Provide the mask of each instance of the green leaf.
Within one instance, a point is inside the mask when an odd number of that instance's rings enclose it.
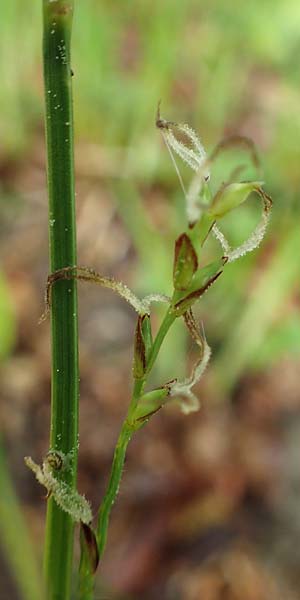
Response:
[[[140,379],[144,376],[146,369],[146,349],[145,344],[142,327],[142,323],[145,315],[138,317],[137,325],[136,327],[134,341],[134,354],[133,371],[133,375],[135,379]]]
[[[151,323],[150,316],[146,314],[142,316],[141,320],[142,336],[144,341],[146,357],[146,362],[147,360],[152,347],[153,342],[152,333]]]
[[[188,309],[192,307],[196,300],[199,299],[221,274],[223,270],[224,263],[224,259],[216,261],[197,271],[194,276],[187,293],[176,294],[173,300],[175,309],[179,317],[180,316],[185,313]]]
[[[139,315],[138,319],[135,333],[134,348],[134,358],[133,373],[135,379],[141,379],[144,375],[146,371],[147,365],[147,360],[152,347],[152,336],[150,316],[147,314]]]
[[[200,260],[201,250],[202,252],[202,247],[216,219],[206,211],[201,215],[201,217],[189,230],[189,236],[192,242],[198,257],[198,261]]]
[[[189,237],[185,232],[176,240],[175,249],[173,273],[173,282],[175,290],[186,290],[189,286],[198,266],[198,262],[196,253],[192,243]]]
[[[215,219],[220,218],[235,208],[241,205],[248,197],[252,192],[261,193],[261,188],[262,182],[246,182],[242,183],[233,183],[223,186],[217,193],[214,198],[208,213]]]
[[[136,421],[143,421],[159,410],[163,405],[165,400],[169,394],[169,389],[167,385],[162,388],[157,389],[147,393],[141,397],[137,406],[134,413],[133,418]]]

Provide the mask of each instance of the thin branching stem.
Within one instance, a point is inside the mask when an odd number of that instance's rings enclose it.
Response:
[[[132,418],[134,411],[143,392],[149,375],[154,365],[162,344],[171,326],[176,318],[176,314],[172,309],[168,309],[155,338],[149,358],[147,372],[143,378],[135,380],[131,399],[127,414],[122,426],[115,450],[113,462],[108,486],[99,511],[97,530],[97,537],[100,558],[104,552],[107,536],[107,531],[111,509],[115,501],[119,488],[128,444],[136,428]]]

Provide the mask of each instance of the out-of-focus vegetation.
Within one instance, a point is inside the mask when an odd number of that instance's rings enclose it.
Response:
[[[246,352],[238,374],[254,362],[263,365],[278,359],[278,346],[284,352],[297,346],[295,328],[300,335],[300,322],[295,310],[291,323],[290,309],[283,314],[286,298],[295,282],[297,263],[297,235],[293,246],[291,239],[298,224],[298,197],[300,152],[299,81],[296,59],[300,43],[298,27],[300,10],[297,2],[262,2],[258,9],[254,2],[235,9],[220,2],[167,2],[139,3],[125,7],[103,2],[77,3],[73,44],[75,112],[78,145],[77,154],[78,172],[86,177],[102,178],[114,195],[141,259],[141,273],[147,269],[140,285],[166,287],[170,268],[169,254],[164,249],[171,246],[174,234],[183,218],[181,193],[172,167],[165,152],[159,149],[159,140],[153,124],[158,99],[163,98],[163,108],[169,118],[190,122],[200,133],[208,150],[223,136],[235,132],[250,136],[258,145],[262,158],[267,189],[275,200],[270,246],[281,245],[286,258],[278,265],[268,261],[261,277],[268,275],[268,292],[271,297],[280,293],[282,297],[275,311],[266,310],[267,326],[262,337],[262,305],[266,304],[262,296],[253,314],[251,327],[257,329],[251,352]],[[4,6],[1,24],[2,91],[1,96],[1,155],[3,161],[26,160],[41,134],[43,107],[40,43],[41,19],[39,2],[26,6],[15,0]],[[207,300],[219,342],[229,344],[231,335],[236,335],[234,324],[254,301],[245,285],[259,260],[257,255],[231,267],[232,275],[219,284],[219,293]],[[152,196],[153,187],[161,184],[161,200],[169,202],[167,231],[162,230],[166,243],[152,231],[149,238],[146,207],[141,204],[145,194]],[[240,239],[256,219],[256,206],[249,206],[231,225],[232,240]],[[228,174],[230,162],[223,160],[219,170],[224,178]],[[16,23],[19,34],[13,45],[11,39]],[[11,204],[13,199],[5,194],[1,205]],[[153,234],[158,240],[153,253]],[[265,246],[261,254],[268,253]]]
[[[236,133],[249,136],[257,144],[263,165],[265,188],[273,198],[274,206],[268,234],[260,249],[227,267],[226,274],[199,304],[198,317],[203,320],[213,355],[205,383],[199,389],[205,408],[194,424],[171,411],[141,436],[129,455],[132,464],[126,486],[129,509],[124,498],[112,532],[112,547],[126,529],[119,513],[131,516],[134,503],[128,488],[136,489],[136,498],[151,497],[150,487],[165,473],[160,462],[166,460],[166,480],[173,482],[182,514],[179,519],[175,501],[170,510],[180,525],[169,524],[169,536],[159,528],[159,510],[151,512],[158,543],[176,547],[187,544],[190,557],[192,544],[183,533],[194,523],[193,540],[205,530],[198,514],[208,514],[205,524],[229,521],[238,509],[244,514],[243,495],[258,498],[283,523],[299,522],[299,511],[293,495],[268,485],[268,470],[282,478],[277,459],[286,467],[294,458],[289,423],[290,414],[296,428],[300,404],[299,363],[300,349],[299,283],[300,97],[298,58],[300,46],[300,3],[296,0],[227,3],[220,0],[171,0],[122,3],[97,0],[78,1],[75,14],[73,48],[78,216],[79,262],[125,280],[139,292],[170,292],[173,243],[185,219],[182,193],[176,175],[154,125],[157,102],[162,98],[162,113],[166,118],[188,123],[198,131],[208,151],[224,136]],[[0,306],[2,394],[1,423],[10,461],[29,522],[35,522],[36,538],[41,540],[40,521],[31,513],[34,502],[40,508],[39,492],[23,471],[23,454],[42,455],[47,447],[49,375],[47,326],[35,327],[42,308],[42,291],[47,271],[46,210],[44,164],[43,98],[41,59],[41,3],[10,0],[1,6],[0,33],[0,169],[1,265]],[[131,356],[129,344],[133,323],[130,312],[105,292],[86,287],[81,291],[82,423],[81,428],[83,473],[79,482],[89,496],[99,498],[128,395]],[[194,583],[195,565],[184,560],[179,569],[144,575],[144,587],[125,551],[138,548],[133,533],[130,541],[118,549],[119,581],[110,555],[106,560],[105,577],[131,597],[168,598],[222,598],[202,589],[217,588],[218,575],[204,572],[205,583]],[[179,326],[165,347],[161,369],[170,378],[185,371],[186,360],[184,331]],[[259,206],[255,200],[223,223],[233,244],[245,238],[259,218]],[[192,513],[186,512],[182,483],[179,464],[181,460],[193,479],[201,478]],[[221,182],[240,159],[237,150],[221,157],[216,165],[214,178]],[[243,475],[237,475],[239,467],[232,459],[231,440],[244,437],[250,443],[244,445],[241,460]],[[220,443],[226,445],[227,492],[216,483],[214,472],[222,473]],[[181,440],[188,439],[181,459],[176,461],[178,427]],[[151,561],[157,548],[152,538],[142,549]],[[169,489],[155,498],[165,514]],[[282,569],[284,551],[278,542],[276,549]],[[141,472],[148,467],[150,484],[143,481]],[[144,528],[141,514],[132,529]],[[229,598],[247,598],[236,589]],[[257,470],[246,452],[257,457]],[[273,592],[248,598],[276,597]],[[218,403],[217,415],[208,408]],[[210,460],[206,456],[214,448],[216,454]],[[136,447],[142,455],[140,464],[136,456]],[[293,485],[287,475],[286,491]],[[207,493],[209,509],[203,505]],[[244,563],[238,554],[236,564]]]

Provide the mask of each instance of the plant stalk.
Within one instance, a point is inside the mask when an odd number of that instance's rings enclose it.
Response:
[[[148,368],[143,378],[139,379],[135,379],[134,384],[133,391],[127,414],[121,428],[115,449],[109,480],[105,494],[99,509],[98,516],[97,527],[95,532],[100,560],[103,555],[106,544],[109,521],[111,510],[116,499],[121,481],[127,448],[131,438],[137,429],[133,415],[140,398],[143,394],[144,389],[149,375],[153,367],[162,344],[171,326],[176,318],[175,312],[169,308],[156,335],[148,361]],[[94,596],[93,587],[94,589],[95,574],[92,572],[84,544],[82,550],[79,580],[79,596],[80,600],[93,600]]]
[[[134,432],[134,430],[126,420],[125,421],[122,426],[117,443],[115,448],[113,461],[109,483],[99,512],[97,532],[99,555],[101,557],[105,549],[110,513],[118,492],[123,470],[126,454],[128,444]]]
[[[70,49],[73,9],[73,0],[43,0],[43,52],[46,118],[47,164],[49,207],[49,234],[50,268],[51,273],[64,267],[76,265],[76,241],[73,136],[72,86],[71,82]],[[51,388],[51,421],[50,448],[69,456],[69,468],[60,472],[59,477],[69,485],[75,488],[77,475],[79,375],[78,368],[77,286],[75,279],[71,281],[60,280],[53,288],[51,306],[51,359],[52,363]],[[59,508],[51,496],[48,501],[47,512],[44,569],[48,600],[69,600],[71,591],[74,526],[70,516]]]
[[[106,543],[110,512],[117,495],[121,481],[128,443],[136,430],[136,426],[132,421],[132,416],[145,387],[149,375],[153,367],[162,344],[171,326],[176,318],[176,314],[170,309],[168,309],[155,338],[148,361],[148,367],[145,376],[141,379],[135,380],[133,392],[127,414],[122,426],[115,450],[113,462],[109,481],[105,495],[101,504],[98,517],[97,532],[97,537],[100,559],[103,554]]]

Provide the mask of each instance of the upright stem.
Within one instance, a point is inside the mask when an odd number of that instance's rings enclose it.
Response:
[[[76,238],[75,213],[72,96],[70,56],[70,44],[73,9],[73,0],[43,0],[43,50],[46,116],[47,158],[49,204],[49,222],[50,268],[52,272],[67,266],[74,266],[76,262]],[[52,357],[51,429],[50,442],[51,449],[60,451],[71,459],[69,469],[61,471],[60,478],[69,485],[76,487],[78,440],[78,400],[79,394],[78,355],[77,292],[76,279],[67,281],[61,280],[53,287],[51,307]],[[44,566],[48,600],[66,600],[70,598],[73,546],[73,524],[70,517],[58,507],[51,497],[48,501]]]
[[[162,344],[170,328],[176,319],[176,314],[170,307],[165,315],[165,316],[161,324],[154,341],[150,354],[148,361],[147,370],[147,376],[149,375],[153,367],[156,360]]]
[[[109,483],[105,495],[98,517],[97,536],[99,540],[98,546],[99,550],[99,556],[101,557],[105,549],[110,512],[118,492],[123,470],[126,455],[127,447],[133,433],[133,428],[125,421],[123,425],[115,448],[113,461]]]
[[[145,376],[141,379],[135,380],[133,392],[127,414],[122,426],[114,453],[114,457],[109,480],[105,495],[101,504],[98,516],[97,531],[96,533],[100,558],[102,557],[106,543],[110,513],[118,492],[122,476],[123,468],[126,456],[127,446],[136,428],[135,424],[132,420],[132,416],[145,387],[149,375],[155,362],[162,344],[171,326],[176,318],[176,315],[172,309],[168,309],[155,338],[148,361],[148,367]],[[83,596],[82,600],[86,600]]]
[[[128,444],[134,432],[134,428],[131,422],[131,416],[141,394],[144,384],[144,380],[136,380],[127,414],[122,426],[115,449],[113,461],[109,480],[105,495],[101,504],[98,516],[97,531],[96,533],[100,558],[102,557],[106,543],[108,526],[111,509],[117,496],[121,480],[126,454]]]

